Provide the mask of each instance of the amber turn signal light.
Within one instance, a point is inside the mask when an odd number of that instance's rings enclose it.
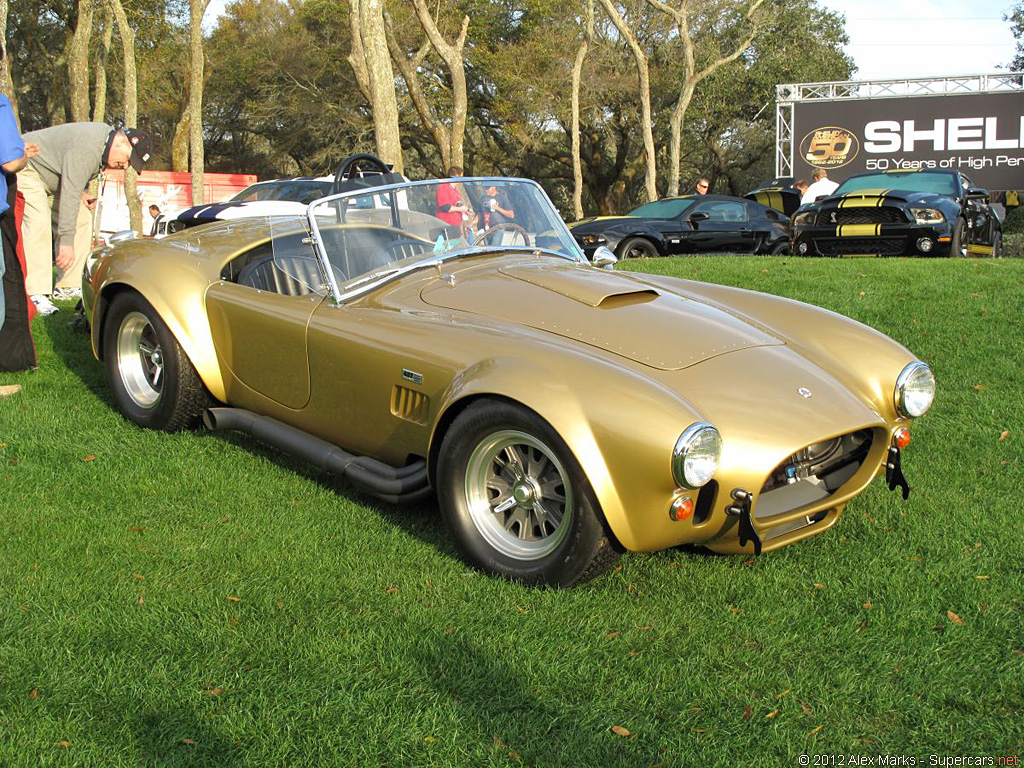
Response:
[[[682,497],[674,500],[670,508],[670,516],[673,521],[681,521],[687,519],[693,514],[694,508],[694,503],[690,497]]]
[[[893,438],[895,444],[897,448],[902,449],[909,445],[911,439],[910,430],[906,427],[902,427],[896,431]]]

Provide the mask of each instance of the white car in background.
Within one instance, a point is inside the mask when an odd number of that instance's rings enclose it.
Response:
[[[287,178],[259,182],[241,191],[228,201],[192,207],[181,212],[168,225],[167,234],[214,221],[256,217],[304,215],[308,205],[326,195],[342,191],[345,185],[358,185],[362,177],[386,175],[395,177],[386,183],[409,181],[404,175],[392,173],[391,166],[384,165],[374,155],[354,154],[345,159],[333,176]],[[376,207],[387,207],[387,202],[379,201]]]

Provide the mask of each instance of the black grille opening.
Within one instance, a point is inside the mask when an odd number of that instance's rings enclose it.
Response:
[[[758,497],[754,517],[763,518],[785,513],[828,498],[856,474],[870,451],[873,435],[871,429],[864,429],[821,442],[809,445],[792,454],[779,464],[767,478]]]
[[[819,252],[824,255],[831,256],[846,254],[878,254],[888,256],[899,256],[905,252],[906,238],[902,237],[877,237],[848,237],[846,238],[828,238],[818,239],[815,243]]]
[[[702,487],[698,493],[693,516],[693,523],[698,524],[702,523],[709,519],[718,490],[718,483],[712,480]]]

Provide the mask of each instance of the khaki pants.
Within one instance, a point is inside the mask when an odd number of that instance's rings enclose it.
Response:
[[[53,275],[54,255],[52,230],[56,217],[58,201],[48,190],[34,170],[28,166],[18,174],[18,191],[25,197],[25,208],[21,235],[25,253],[27,270],[25,284],[28,295],[51,295],[54,287]],[[67,270],[58,270],[56,287],[80,290],[84,263],[91,249],[92,225],[92,212],[80,202],[74,241],[75,260]]]

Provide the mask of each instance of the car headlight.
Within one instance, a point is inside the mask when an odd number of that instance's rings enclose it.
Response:
[[[713,476],[718,469],[722,445],[721,435],[714,426],[706,422],[698,422],[689,426],[680,436],[676,442],[672,456],[672,472],[677,483],[682,486],[696,489],[706,484]]]
[[[896,408],[901,415],[908,417],[919,417],[928,411],[934,399],[935,391],[935,379],[932,371],[928,365],[919,361],[915,361],[904,367],[897,380],[894,395]]]
[[[812,210],[798,213],[793,217],[792,222],[794,225],[805,226],[813,225],[817,212]]]
[[[911,208],[911,213],[914,217],[917,223],[923,225],[941,223],[945,221],[945,217],[940,210],[928,208]]]

